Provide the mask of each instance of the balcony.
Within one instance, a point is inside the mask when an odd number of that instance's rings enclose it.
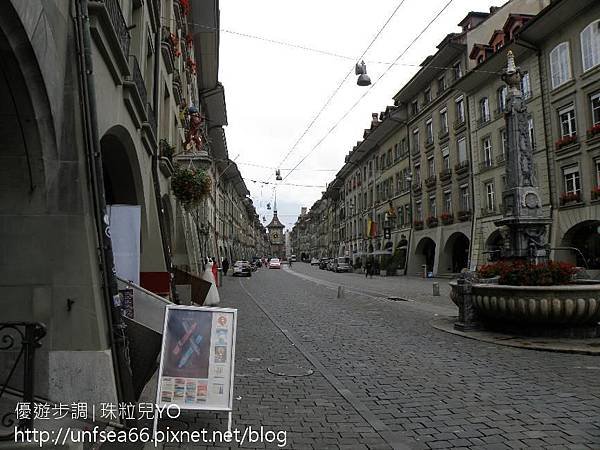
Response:
[[[454,223],[454,214],[450,212],[445,212],[440,216],[441,222],[445,225],[449,225]]]
[[[439,175],[440,181],[443,183],[450,180],[451,178],[452,173],[452,169],[448,168],[443,170],[439,173]]]
[[[121,84],[121,76],[129,76],[129,67],[127,58],[129,53],[131,37],[118,0],[94,0],[89,3],[90,25],[90,30],[95,43],[107,66],[116,84]]]
[[[468,222],[473,214],[470,209],[465,209],[463,210],[458,212],[456,216],[459,221],[464,222]]]
[[[491,120],[491,118],[489,114],[486,115],[477,119],[477,125],[478,127],[482,127],[489,123]]]
[[[506,162],[506,158],[505,154],[501,154],[496,157],[496,165],[500,165]]]
[[[181,85],[181,77],[179,72],[176,68],[173,72],[173,78],[172,82],[173,90],[173,94],[177,105],[181,105],[184,100],[183,93]]]
[[[494,160],[490,158],[491,159],[487,159],[479,163],[479,170],[480,172],[484,172],[493,168],[494,166]]]
[[[124,100],[127,108],[137,128],[141,127],[142,123],[147,121],[147,114],[146,107],[148,103],[147,98],[147,92],[144,80],[136,57],[131,54],[129,58],[130,64],[131,75],[127,77],[123,85],[125,89]]]
[[[422,185],[421,182],[416,182],[412,184],[412,190],[414,194],[416,194],[421,193],[422,189]]]
[[[466,160],[460,162],[455,165],[455,171],[457,175],[463,175],[469,172],[469,162],[470,161]]]
[[[445,139],[448,138],[449,134],[449,130],[446,128],[447,129],[442,129],[442,130],[438,132],[438,138],[440,141]]]
[[[163,26],[161,30],[161,51],[166,70],[170,74],[174,72],[175,66],[175,57],[172,39],[172,34],[167,26]]]
[[[425,184],[428,189],[431,189],[436,187],[437,181],[437,177],[434,175],[432,175],[425,180]]]
[[[434,141],[433,136],[428,136],[425,141],[425,147],[427,151],[433,149],[434,145]]]
[[[465,117],[461,118],[460,118],[454,122],[453,127],[455,131],[459,131],[461,129],[466,126],[466,122],[464,118]]]

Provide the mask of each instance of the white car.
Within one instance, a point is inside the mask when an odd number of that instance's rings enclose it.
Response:
[[[312,258],[310,262],[311,266],[317,265],[318,267],[320,260],[316,258]]]
[[[281,261],[277,258],[272,258],[269,262],[269,269],[280,269],[281,267]]]

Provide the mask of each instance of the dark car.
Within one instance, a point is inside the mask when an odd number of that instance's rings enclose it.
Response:
[[[329,260],[326,258],[321,258],[319,262],[319,269],[323,269],[323,270],[327,269],[327,264]]]
[[[252,276],[252,268],[251,264],[247,261],[237,261],[233,266],[233,276],[248,276],[248,277]]]

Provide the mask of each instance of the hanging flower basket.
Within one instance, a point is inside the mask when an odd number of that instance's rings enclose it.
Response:
[[[171,184],[174,195],[187,208],[195,206],[203,200],[206,196],[210,194],[212,181],[210,176],[204,170],[193,168],[186,168],[178,167],[173,175],[171,179]]]

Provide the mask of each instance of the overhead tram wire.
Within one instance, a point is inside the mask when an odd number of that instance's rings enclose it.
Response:
[[[279,163],[279,167],[284,163],[300,142],[309,131],[320,116],[340,90],[349,77],[353,74],[354,70],[354,66],[352,66],[343,79],[334,90],[300,136]],[[367,47],[355,61],[360,61],[379,37],[388,25],[397,12],[405,2],[405,0],[401,0],[391,14],[369,43]]]
[[[400,54],[373,83],[369,87],[358,99],[335,123],[328,131],[290,171],[285,176],[282,181],[284,181],[305,161],[307,157],[311,155],[319,146],[338,126],[354,109],[372,89],[389,71],[400,58],[406,54],[406,53],[448,7],[452,4],[454,0],[448,0],[444,7],[431,19],[425,27]]]
[[[300,44],[296,44],[292,42],[278,40],[266,37],[227,29],[212,27],[205,25],[192,22],[186,22],[194,27],[215,31],[219,31],[241,37],[263,41],[274,44],[288,47],[313,53],[320,54],[346,60],[357,61],[354,57],[312,47],[305,46]],[[420,63],[404,63],[374,60],[364,60],[367,65],[388,65],[412,67],[422,67]],[[475,72],[499,75],[500,71],[490,71],[478,69],[472,69],[468,72]],[[433,70],[446,69],[453,69],[449,66],[435,66],[431,65],[424,68]],[[162,20],[174,22],[175,20],[163,16]]]

